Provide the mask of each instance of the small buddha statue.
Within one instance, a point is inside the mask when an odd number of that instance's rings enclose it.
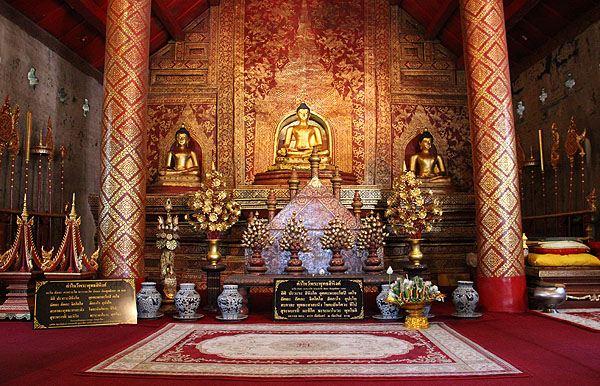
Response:
[[[313,147],[316,146],[319,148],[323,146],[323,140],[320,128],[309,123],[310,115],[310,108],[303,102],[296,110],[298,124],[289,126],[286,130],[283,146],[277,152],[276,163],[308,163],[308,159],[312,152]],[[329,163],[329,149],[322,149],[317,152],[321,158],[323,163]],[[291,143],[294,138],[294,144]]]
[[[175,140],[168,153],[165,165],[160,168],[158,172],[158,176],[157,185],[170,186],[186,186],[190,187],[199,185],[201,176],[201,156],[191,148],[191,137],[189,132],[182,123],[182,127],[175,133]]]
[[[414,172],[417,177],[420,178],[425,179],[430,182],[442,182],[449,183],[450,179],[445,175],[446,171],[445,165],[442,157],[434,152],[432,151],[433,141],[433,136],[426,129],[419,137],[419,152],[410,157],[409,170]]]
[[[190,147],[190,134],[183,124],[182,127],[175,133],[175,141],[168,154],[167,157],[166,165],[159,170],[159,175],[179,174],[200,175],[200,168],[197,155]]]

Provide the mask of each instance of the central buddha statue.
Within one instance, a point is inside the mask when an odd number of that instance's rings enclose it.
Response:
[[[409,158],[409,170],[415,173],[418,178],[423,179],[425,183],[449,185],[451,184],[450,179],[446,174],[446,168],[443,158],[433,150],[433,135],[427,130],[420,134],[418,140],[420,150]]]
[[[324,148],[324,140],[321,128],[309,123],[311,115],[310,109],[304,102],[296,109],[297,122],[290,125],[286,128],[285,137],[283,144],[277,151],[275,162],[271,169],[284,169],[294,167],[308,169],[310,166],[308,160],[312,152],[314,145],[319,149],[318,153],[321,158],[321,164],[329,164],[330,151]]]
[[[198,187],[201,179],[201,155],[191,147],[191,137],[189,132],[183,125],[175,134],[175,140],[168,153],[165,164],[158,170],[157,186],[194,187]]]
[[[332,162],[333,156],[332,136],[330,127],[326,120],[315,113],[311,114],[311,110],[305,103],[301,103],[296,110],[296,114],[287,113],[277,126],[273,154],[275,162],[268,167],[266,171],[259,172],[254,175],[253,185],[283,185],[288,183],[293,174],[303,183],[311,180],[311,166],[309,160],[315,146],[320,161],[319,165],[320,177],[324,179],[329,179],[333,177],[336,169]],[[342,170],[340,174],[344,184],[357,184],[356,176]]]

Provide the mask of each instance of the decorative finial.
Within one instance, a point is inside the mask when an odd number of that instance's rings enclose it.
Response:
[[[70,220],[71,219],[75,219],[77,215],[75,208],[75,192],[73,192],[72,200],[72,204],[71,211],[69,215]]]
[[[23,207],[22,216],[25,220],[26,217],[28,217],[27,206],[27,196],[28,195],[24,194],[24,198]]]

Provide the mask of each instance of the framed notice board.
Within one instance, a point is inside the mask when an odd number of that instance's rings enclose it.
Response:
[[[135,285],[133,279],[105,279],[103,280],[76,280],[54,281],[40,281],[36,282],[33,325],[34,329],[62,328],[69,327],[96,326],[123,324],[137,324],[137,314],[135,296]]]
[[[287,278],[274,280],[274,299],[273,320],[278,321],[337,321],[364,320],[364,306],[363,301],[364,287],[363,278]]]

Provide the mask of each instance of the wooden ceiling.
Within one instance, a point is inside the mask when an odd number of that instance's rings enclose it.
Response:
[[[549,53],[558,46],[579,33],[600,18],[600,0],[504,0],[508,46],[512,73],[517,74]],[[104,64],[104,47],[107,0],[3,0],[53,36],[98,70],[102,71]],[[438,40],[456,55],[458,69],[463,67],[462,39],[458,0],[390,0],[390,4],[399,6],[425,27],[425,40]],[[184,35],[183,29],[212,5],[218,5],[220,0],[152,0],[152,11],[150,52],[154,53],[171,40],[182,40]]]

